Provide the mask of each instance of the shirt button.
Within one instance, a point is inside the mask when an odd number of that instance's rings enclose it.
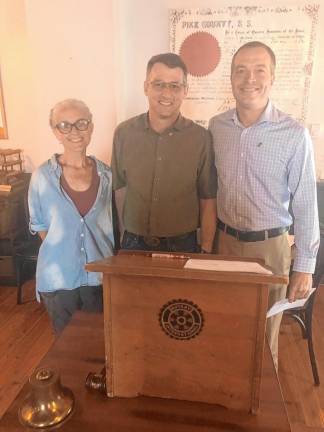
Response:
[[[84,237],[84,233],[81,233],[81,237]]]
[[[79,221],[84,222],[84,219],[82,218],[79,219],[81,220]]]
[[[172,136],[174,134],[171,132],[170,131],[169,136]]]
[[[81,251],[84,251],[84,248],[82,246]]]
[[[162,159],[162,157],[160,156],[156,159],[159,161],[163,160]]]
[[[245,156],[244,155],[244,153],[241,153],[241,157]]]

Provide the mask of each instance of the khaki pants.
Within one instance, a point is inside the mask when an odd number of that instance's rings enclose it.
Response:
[[[279,236],[262,241],[254,242],[244,242],[240,241],[218,229],[214,244],[215,252],[222,255],[242,257],[260,258],[264,260],[265,264],[271,267],[276,275],[289,275],[291,260],[291,249],[288,240],[288,232]],[[267,319],[266,333],[276,368],[278,368],[278,338],[282,314],[279,314]],[[275,302],[285,298],[287,289],[285,285],[276,284],[269,287],[269,295],[268,308],[270,308]]]

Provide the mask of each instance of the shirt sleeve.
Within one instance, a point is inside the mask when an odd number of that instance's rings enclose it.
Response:
[[[319,245],[319,226],[317,200],[315,166],[313,148],[311,138],[307,129],[303,129],[300,140],[297,144],[295,153],[291,159],[288,169],[288,185],[292,195],[292,209],[294,217],[294,230],[296,250],[296,254],[293,267],[293,271],[313,273],[315,269],[316,257]]]
[[[118,126],[115,131],[113,141],[112,162],[111,162],[113,190],[117,190],[121,188],[126,186],[126,182],[125,175],[124,171],[122,167],[122,147],[123,149],[122,141],[120,135],[120,129]]]
[[[42,206],[40,198],[39,189],[39,184],[41,180],[41,176],[39,170],[36,170],[32,175],[29,187],[28,196],[28,201],[29,211],[30,217],[29,226],[31,233],[42,231],[48,231],[48,227],[45,223],[42,210]]]
[[[198,174],[198,194],[200,199],[210,199],[216,197],[217,189],[217,178],[215,162],[215,155],[210,132],[206,131],[204,135],[205,140],[202,154],[200,164],[200,168]]]

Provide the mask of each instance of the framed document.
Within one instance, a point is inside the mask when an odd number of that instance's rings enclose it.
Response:
[[[0,139],[6,139],[8,138],[8,134],[6,122],[5,109],[4,105],[3,92],[2,88],[1,75],[0,76]]]
[[[215,5],[208,8],[169,9],[169,28],[170,50],[180,55],[187,66],[189,90],[181,110],[183,115],[190,118],[203,126],[207,127],[210,118],[235,106],[230,83],[230,74],[232,58],[237,49],[245,43],[253,41],[260,41],[273,48],[277,60],[276,75],[271,98],[277,107],[302,123],[306,122],[308,111],[313,65],[316,60],[315,50],[320,10],[320,4],[306,2],[288,6],[283,3],[271,2],[269,6],[221,6]]]

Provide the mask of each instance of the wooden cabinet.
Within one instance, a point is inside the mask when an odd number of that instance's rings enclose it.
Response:
[[[268,304],[268,284],[287,283],[287,276],[229,271],[211,271],[183,268],[188,258],[194,258],[214,260],[225,259],[231,261],[249,261],[248,259],[223,257],[212,255],[186,254],[180,258],[172,254],[155,258],[144,252],[120,254],[85,266],[90,271],[104,272],[104,299],[107,396],[132,397],[142,395],[166,398],[213,403],[227,408],[256,413],[259,407],[266,315]]]
[[[30,177],[30,173],[21,173],[18,181],[12,184],[11,191],[8,193],[0,194],[0,283],[15,283],[15,274],[13,262],[13,258],[15,247],[25,239],[28,227],[26,219],[25,210],[26,199]]]

